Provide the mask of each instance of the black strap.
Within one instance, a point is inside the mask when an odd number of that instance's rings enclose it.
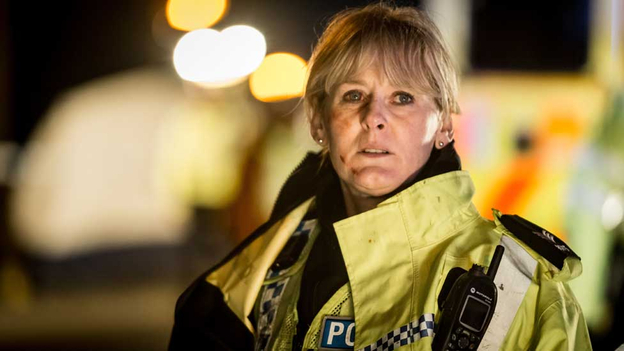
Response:
[[[559,269],[563,268],[565,258],[571,256],[580,260],[580,257],[575,253],[560,239],[553,234],[539,226],[517,215],[502,215],[499,220],[505,227],[518,238]]]

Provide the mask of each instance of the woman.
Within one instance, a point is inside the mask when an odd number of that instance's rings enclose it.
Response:
[[[499,296],[495,315],[480,343],[481,349],[590,349],[586,326],[579,307],[565,281],[581,273],[579,258],[552,234],[519,218],[496,214],[494,223],[481,217],[471,202],[473,186],[468,174],[462,170],[453,146],[452,114],[460,112],[457,102],[457,75],[435,25],[421,11],[378,4],[339,13],[328,26],[312,56],[305,97],[312,136],[324,150],[320,154],[307,156],[284,184],[270,219],[220,264],[199,278],[179,299],[170,349],[208,348],[219,349],[344,349],[389,350],[407,345],[413,350],[431,350],[435,324],[439,322],[440,309],[438,298],[451,268],[489,265],[495,247],[501,243],[506,249],[495,281]],[[475,340],[468,340],[467,348],[476,348]]]

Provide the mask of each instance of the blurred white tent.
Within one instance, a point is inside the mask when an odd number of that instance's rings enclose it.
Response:
[[[16,230],[16,241],[28,252],[51,258],[66,257],[91,251],[140,245],[171,244],[183,241],[196,192],[207,200],[216,199],[215,205],[225,206],[235,195],[245,147],[251,144],[259,126],[258,119],[251,116],[248,99],[234,99],[234,105],[223,102],[228,93],[215,91],[219,99],[206,99],[206,92],[189,96],[187,87],[169,71],[145,68],[124,72],[85,84],[68,92],[54,103],[22,154],[12,202],[12,217]],[[206,190],[205,177],[209,178],[211,191]],[[229,112],[214,105],[232,106]],[[232,127],[238,120],[245,127]],[[209,155],[228,155],[227,159],[215,157]],[[244,137],[236,133],[246,131]],[[194,111],[186,116],[183,111]],[[202,110],[206,119],[202,123]]]

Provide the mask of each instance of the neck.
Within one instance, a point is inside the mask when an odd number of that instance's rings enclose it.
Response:
[[[357,194],[352,193],[348,187],[341,180],[341,188],[343,195],[347,217],[353,216],[372,209],[387,198],[387,196],[376,197]]]

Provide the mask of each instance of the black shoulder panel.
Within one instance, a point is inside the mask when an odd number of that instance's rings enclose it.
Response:
[[[517,215],[502,215],[499,219],[502,224],[519,239],[532,249],[545,258],[551,263],[562,270],[565,258],[571,256],[580,259],[580,257],[575,253],[560,239],[550,232],[527,220]]]
[[[174,326],[172,331],[168,351],[210,350],[253,350],[254,336],[225,303],[221,291],[205,281],[205,274],[195,281],[179,298],[176,305]]]

